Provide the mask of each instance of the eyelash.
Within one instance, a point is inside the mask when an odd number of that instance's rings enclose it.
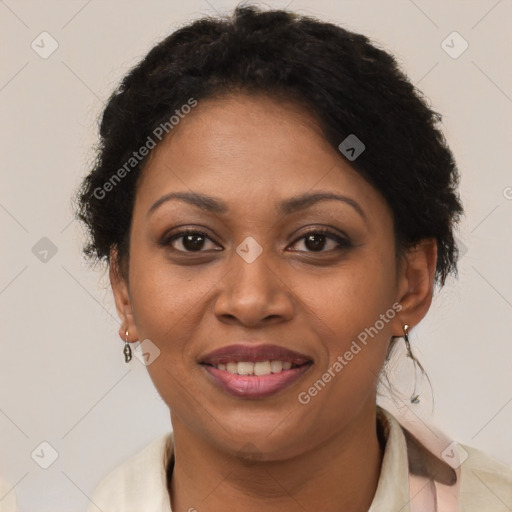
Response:
[[[319,251],[293,251],[296,252],[304,252],[314,254],[328,253],[334,251],[345,250],[351,247],[352,245],[348,238],[344,238],[338,235],[334,232],[325,228],[317,228],[302,234],[299,238],[294,241],[292,245],[312,234],[323,235],[330,239],[335,241],[338,245],[335,249],[326,251],[323,250]],[[164,237],[159,243],[160,246],[166,247],[170,247],[173,242],[187,235],[198,235],[203,237],[212,241],[207,235],[206,233],[193,229],[184,229],[170,236]],[[175,252],[189,254],[206,252],[202,250],[196,251],[186,251],[170,248]]]

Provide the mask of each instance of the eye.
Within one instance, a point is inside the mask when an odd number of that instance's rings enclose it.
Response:
[[[160,244],[164,246],[170,246],[179,252],[202,252],[207,241],[211,242],[215,247],[216,245],[208,237],[205,233],[194,230],[182,230],[182,231],[164,239]]]
[[[339,250],[348,248],[352,245],[349,240],[327,229],[316,229],[308,232],[299,238],[295,244],[300,240],[304,240],[303,244],[306,248],[308,252],[329,252],[329,250],[323,250],[328,244],[329,241],[331,245],[331,250]]]

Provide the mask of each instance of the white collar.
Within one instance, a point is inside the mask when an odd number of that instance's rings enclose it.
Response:
[[[97,512],[98,508],[105,512],[172,512],[167,487],[167,469],[173,448],[173,433],[171,432],[156,439],[145,448],[112,471],[100,484],[94,493],[89,512]],[[410,504],[408,448],[406,438],[399,422],[387,410],[377,407],[377,416],[385,441],[385,447],[379,480],[374,498],[368,512],[390,512],[388,511],[413,512],[421,508],[411,509]]]

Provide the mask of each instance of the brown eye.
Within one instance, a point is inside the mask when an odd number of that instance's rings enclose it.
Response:
[[[169,246],[180,252],[202,252],[208,241],[214,244],[207,236],[205,233],[197,231],[190,231],[182,231],[166,238],[162,243],[162,245]]]
[[[328,252],[331,250],[335,250],[347,248],[351,246],[350,241],[328,230],[318,230],[318,229],[305,234],[294,243],[296,244],[301,240],[305,240],[303,242],[307,252]],[[327,250],[323,250],[326,248],[327,246]]]

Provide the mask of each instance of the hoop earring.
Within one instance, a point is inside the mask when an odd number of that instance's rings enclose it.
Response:
[[[416,360],[412,353],[412,352],[409,340],[409,335],[408,333],[409,329],[409,325],[405,323],[404,328],[404,333],[403,337],[406,347],[407,352],[407,356],[413,361],[414,365],[414,375],[415,373],[414,382],[414,389],[412,394],[410,398],[410,402],[415,405],[420,402],[420,398],[417,392],[417,379],[416,364]]]
[[[128,342],[128,330],[126,330],[125,333],[125,343],[123,351],[125,359],[125,363],[129,363],[131,361],[132,357],[132,351],[130,346]]]

